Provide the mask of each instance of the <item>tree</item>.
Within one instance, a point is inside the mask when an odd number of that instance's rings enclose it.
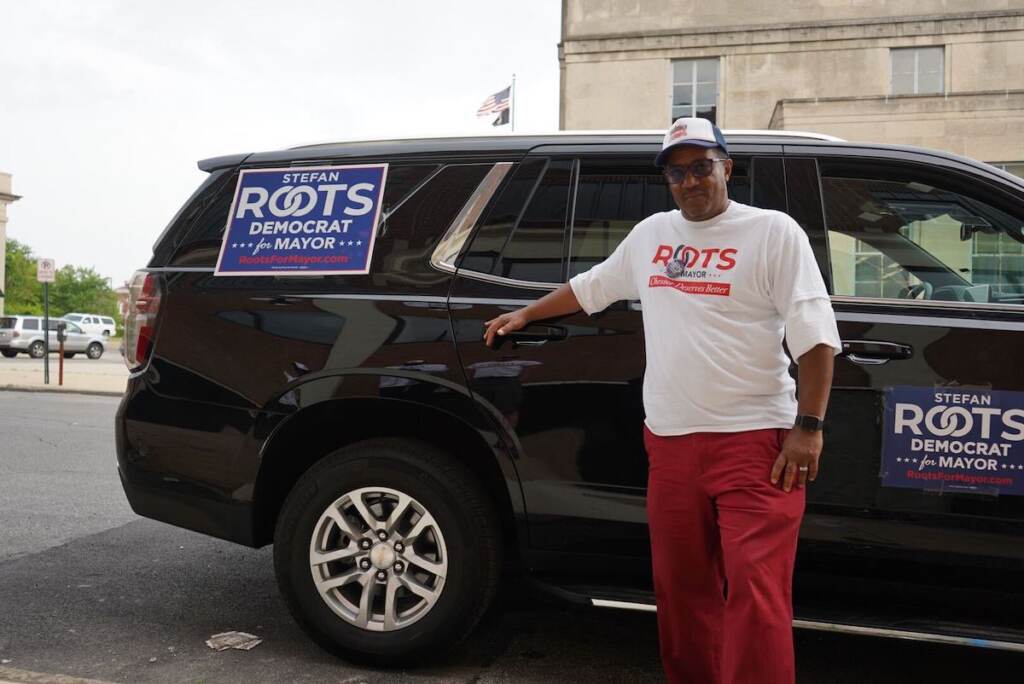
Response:
[[[105,278],[91,268],[68,265],[57,270],[55,282],[49,286],[49,314],[56,317],[72,312],[78,312],[105,315],[120,320],[116,293],[110,288]],[[29,247],[15,240],[7,240],[6,261],[5,311],[6,315],[43,315],[42,284],[37,281],[37,258]]]
[[[50,307],[51,315],[63,315],[70,312],[78,312],[98,314],[109,316],[117,320],[119,316],[116,293],[108,286],[107,279],[91,268],[68,265],[57,270],[55,282],[50,286]]]
[[[5,257],[6,280],[4,288],[5,301],[4,312],[9,315],[42,315],[42,285],[36,279],[36,258],[32,253],[31,248],[15,240],[7,240]]]

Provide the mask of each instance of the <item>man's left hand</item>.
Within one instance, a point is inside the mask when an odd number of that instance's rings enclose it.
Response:
[[[788,434],[783,444],[782,450],[772,466],[770,477],[772,485],[778,484],[781,476],[783,491],[790,492],[793,486],[803,487],[808,480],[813,481],[817,478],[819,460],[823,445],[822,431],[810,431],[795,427]]]

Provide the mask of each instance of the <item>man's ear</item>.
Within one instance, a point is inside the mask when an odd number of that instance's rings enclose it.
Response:
[[[732,159],[726,159],[723,164],[724,170],[725,180],[728,181],[730,180],[731,174],[733,167],[733,163]]]

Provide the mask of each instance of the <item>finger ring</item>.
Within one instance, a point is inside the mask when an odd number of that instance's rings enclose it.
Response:
[[[799,466],[799,471],[804,472],[808,471],[809,470],[809,466]]]

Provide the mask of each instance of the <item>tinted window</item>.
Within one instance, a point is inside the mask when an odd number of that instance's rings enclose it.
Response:
[[[0,328],[11,329],[15,328],[16,320],[14,317],[0,317]]]
[[[22,330],[41,330],[39,319],[24,319],[22,323]]]
[[[194,216],[190,219],[186,238],[170,263],[179,266],[214,266],[218,257],[224,230],[239,175],[235,172],[227,181],[218,187],[218,192],[201,194],[195,201],[196,206],[190,209]],[[438,168],[438,164],[419,164],[411,165],[393,164],[389,166],[383,197],[382,216],[395,208],[413,189]]]
[[[1014,216],[973,196],[968,188],[953,190],[903,178],[857,178],[823,175],[822,184],[831,261],[834,294],[864,297],[1014,304],[1024,304],[1024,219],[1019,212]]]
[[[78,314],[68,314],[64,316],[67,320],[76,321],[80,321],[83,317],[82,315]]]
[[[606,258],[637,223],[650,215],[676,208],[667,184],[659,169],[653,166],[650,159],[638,160],[632,163],[581,159],[573,221],[570,254],[570,277],[586,271]]]
[[[562,267],[572,165],[569,160],[531,160],[518,168],[473,239],[460,264],[460,268],[522,281],[537,282],[560,282],[564,280]]]
[[[385,206],[397,207],[381,221],[374,249],[372,272],[400,273],[404,275],[422,274],[439,275],[429,265],[429,258],[438,242],[455,219],[473,192],[493,165],[489,164],[448,165],[408,197],[408,193],[421,179],[422,167],[395,167],[401,179],[392,190],[390,169],[385,190]],[[394,193],[389,199],[389,191]]]
[[[575,205],[570,252],[569,277],[584,272],[605,259],[638,222],[655,213],[677,209],[666,182],[659,169],[653,166],[649,156],[632,160],[592,159],[581,159]],[[745,204],[752,204],[750,159],[734,157],[732,174],[728,186],[729,198]],[[768,203],[779,201],[773,198],[777,193],[766,189],[761,194]],[[781,195],[784,202],[784,185]]]

